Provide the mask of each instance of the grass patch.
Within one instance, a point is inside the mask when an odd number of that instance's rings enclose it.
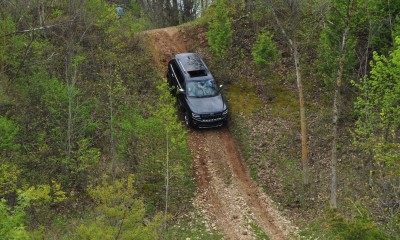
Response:
[[[228,98],[229,106],[232,112],[239,113],[247,116],[263,106],[262,102],[257,95],[253,86],[244,80],[242,82],[231,85],[228,91]]]
[[[302,189],[302,174],[301,170],[298,166],[297,160],[290,158],[282,158],[278,163],[278,174],[283,184],[283,192],[285,192],[285,198],[283,199],[286,204],[295,207],[299,207],[302,205],[304,197],[300,190]]]
[[[231,127],[231,130],[237,142],[240,146],[241,152],[242,150],[242,155],[245,160],[248,160],[251,154],[251,150],[252,150],[250,143],[249,134],[248,134],[250,130],[249,126],[246,123],[246,119],[243,118],[243,116],[238,115],[234,113],[230,115],[234,123]]]
[[[66,240],[79,239],[77,232],[77,227],[88,222],[89,221],[94,218],[93,212],[91,207],[86,210],[82,210],[81,212],[71,212],[71,213],[55,215],[52,222],[48,225],[43,226],[44,228],[42,239],[53,240]]]
[[[254,181],[258,182],[259,179],[258,174],[258,169],[256,165],[254,164],[250,164],[249,166],[250,176]]]
[[[250,224],[250,226],[256,238],[256,239],[263,240],[270,240],[270,238],[269,237],[259,225],[253,221]]]
[[[246,162],[247,165],[252,179],[257,182],[258,180],[258,167],[256,164],[252,164],[249,160],[252,154],[252,149],[250,135],[248,134],[250,130],[250,128],[248,124],[246,124],[247,119],[246,121],[245,117],[237,114],[231,115],[231,116],[234,123],[231,128],[231,131],[236,141],[240,147],[242,155],[242,156]]]
[[[284,89],[280,87],[274,91],[274,97],[272,102],[271,103],[272,111],[272,115],[273,117],[277,117],[288,120],[295,120],[299,118],[299,106],[296,92],[290,91],[286,89]]]

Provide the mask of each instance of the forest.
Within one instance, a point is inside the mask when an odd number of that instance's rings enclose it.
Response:
[[[168,90],[163,71],[154,61],[149,43],[142,35],[149,30],[174,26],[185,31],[192,44],[190,51],[199,52],[209,65],[216,79],[224,85],[222,92],[228,103],[230,116],[228,127],[238,145],[251,177],[273,200],[299,230],[290,237],[294,239],[400,239],[400,1],[385,0],[80,0],[0,0],[0,239],[223,239],[223,233],[208,228],[205,218],[192,203],[197,187],[189,138],[194,129],[188,129],[180,119],[175,100]],[[256,226],[252,239],[273,239]],[[117,6],[123,7],[123,14],[118,15]]]

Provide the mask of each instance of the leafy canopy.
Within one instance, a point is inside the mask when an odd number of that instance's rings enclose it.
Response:
[[[154,218],[150,220],[145,224],[146,220],[146,215],[145,206],[142,200],[138,196],[136,189],[134,187],[135,182],[133,175],[129,175],[126,179],[120,179],[113,181],[105,175],[101,184],[94,187],[89,187],[89,193],[96,205],[95,211],[97,215],[95,219],[78,227],[77,232],[80,237],[86,239],[136,239],[144,240],[159,239],[158,232],[163,222],[161,214],[157,214]]]

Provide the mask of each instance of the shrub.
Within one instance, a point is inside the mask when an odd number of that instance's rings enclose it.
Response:
[[[330,234],[336,238],[334,239],[353,240],[363,239],[368,240],[389,239],[381,230],[377,228],[373,221],[368,218],[364,216],[359,216],[353,219],[348,219],[339,214],[335,212],[331,212],[329,220]]]
[[[207,39],[211,49],[212,53],[219,57],[223,57],[227,50],[231,46],[232,40],[232,35],[231,22],[226,11],[227,7],[224,0],[217,0],[215,7],[215,11],[211,18],[209,25],[209,29],[207,33]]]
[[[253,47],[252,52],[253,59],[255,62],[259,67],[268,66],[272,64],[278,57],[278,52],[275,44],[272,38],[273,36],[267,31],[263,31],[258,34],[256,41]]]

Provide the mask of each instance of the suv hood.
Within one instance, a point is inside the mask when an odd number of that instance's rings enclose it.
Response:
[[[191,97],[187,97],[187,101],[191,111],[197,114],[198,114],[219,113],[224,111],[226,109],[226,105],[222,98],[220,94],[214,97],[199,98]]]

